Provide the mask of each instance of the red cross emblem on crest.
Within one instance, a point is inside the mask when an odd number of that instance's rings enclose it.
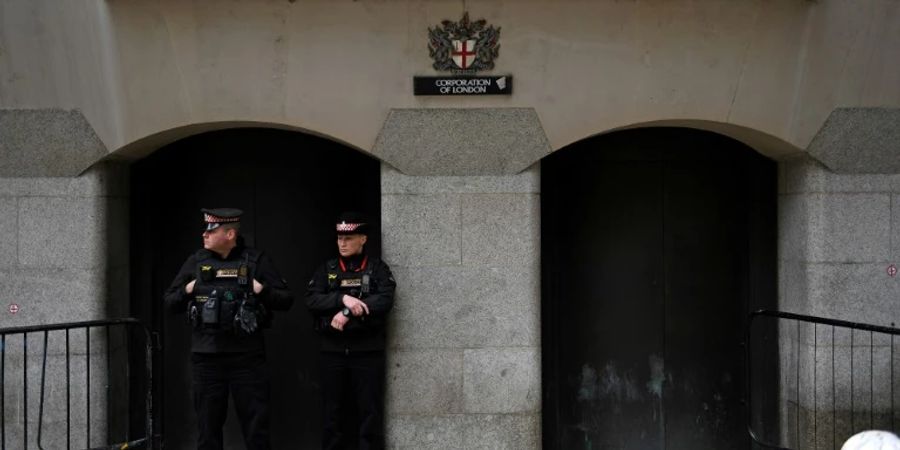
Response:
[[[895,264],[890,264],[887,269],[887,272],[889,276],[893,277],[897,275],[898,271],[898,270]]]
[[[451,54],[454,62],[460,69],[468,69],[475,60],[476,54],[474,50],[476,41],[474,40],[466,40],[462,41],[458,40],[453,40],[453,46],[454,48]]]
[[[489,26],[485,19],[471,21],[467,11],[459,22],[445,20],[439,25],[433,28],[428,27],[428,44],[429,56],[434,59],[433,68],[439,71],[463,71],[467,73],[494,69],[494,61],[499,55],[499,47],[500,27]]]

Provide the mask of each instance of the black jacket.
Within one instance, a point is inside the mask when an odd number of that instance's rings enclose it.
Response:
[[[247,252],[250,256],[253,276],[263,285],[263,290],[255,297],[267,310],[287,310],[292,306],[294,299],[284,279],[280,276],[268,255],[239,243],[224,260],[242,260]],[[218,353],[241,352],[260,350],[265,347],[261,331],[249,336],[239,336],[227,333],[211,333],[207,331],[192,330],[192,352],[203,353]],[[188,282],[196,279],[198,261],[210,258],[217,258],[221,260],[221,256],[205,249],[201,249],[186,260],[164,295],[165,304],[170,311],[177,313],[185,313],[189,302],[194,297],[183,290]],[[185,326],[189,326],[186,319]]]
[[[321,351],[332,352],[340,352],[379,351],[385,348],[387,316],[393,305],[396,284],[388,265],[378,258],[367,257],[366,268],[357,272],[353,262],[345,259],[347,271],[341,269],[338,258],[330,260],[318,268],[309,283],[306,295],[306,304],[313,318],[316,329],[322,337]],[[329,326],[333,316],[344,308],[343,295],[351,293],[340,287],[340,280],[347,276],[354,276],[350,273],[369,274],[369,292],[361,295],[361,300],[368,306],[369,315],[358,317],[352,316],[342,332]]]

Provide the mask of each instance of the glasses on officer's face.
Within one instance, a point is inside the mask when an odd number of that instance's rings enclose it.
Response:
[[[213,234],[218,231],[223,230],[225,229],[220,226],[215,227],[217,228],[209,229],[204,229],[202,234],[206,235],[209,234],[209,235]]]

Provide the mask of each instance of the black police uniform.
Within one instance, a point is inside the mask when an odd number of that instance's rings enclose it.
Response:
[[[392,306],[396,283],[387,264],[377,258],[363,254],[348,258],[331,259],[317,270],[310,281],[306,296],[306,303],[313,316],[315,328],[321,336],[321,348],[322,382],[324,398],[324,420],[323,449],[339,449],[347,445],[342,434],[341,420],[346,420],[347,413],[342,410],[342,399],[349,395],[354,398],[359,417],[359,449],[375,449],[384,447],[383,420],[384,360],[386,317]],[[370,314],[358,317],[351,316],[341,302],[345,294],[361,299],[368,307]],[[335,330],[330,324],[334,315],[342,311],[350,318],[343,331]]]
[[[223,449],[222,429],[227,415],[228,395],[230,391],[241,426],[247,449],[269,449],[269,377],[265,357],[264,342],[261,328],[266,326],[272,310],[288,310],[293,302],[292,294],[267,255],[243,244],[243,239],[239,238],[237,244],[225,258],[204,248],[189,256],[163,297],[171,311],[187,313],[193,325],[191,344],[194,406],[198,419],[198,449]],[[264,285],[260,294],[252,295],[253,279]],[[196,279],[192,294],[185,294],[185,285]],[[245,322],[244,326],[235,321],[235,317]]]

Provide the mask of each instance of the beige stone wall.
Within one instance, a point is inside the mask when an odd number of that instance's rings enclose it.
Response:
[[[371,150],[390,108],[535,107],[553,149],[603,131],[650,122],[675,123],[722,130],[775,157],[807,146],[834,107],[900,106],[900,61],[895,56],[900,44],[900,4],[893,0],[669,1],[312,1],[308,0],[234,1],[132,0],[63,2],[52,0],[10,0],[0,3],[0,108],[52,107],[81,109],[108,149],[114,151],[152,135],[188,125],[224,122],[264,122],[323,134],[363,150]],[[433,75],[426,47],[426,29],[445,19],[458,20],[464,10],[502,28],[500,57],[493,73],[514,75],[514,94],[510,97],[432,98],[412,96],[412,75]],[[139,155],[139,146],[126,150]]]

